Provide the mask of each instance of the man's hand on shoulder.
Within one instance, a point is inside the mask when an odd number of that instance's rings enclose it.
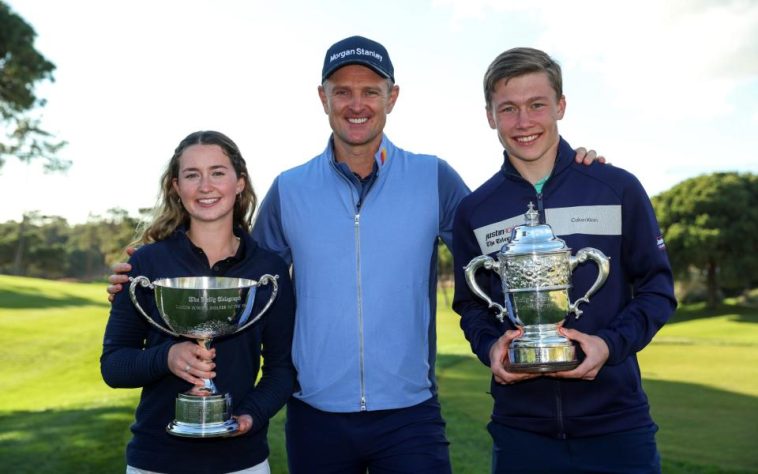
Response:
[[[113,302],[115,294],[116,294],[123,290],[123,285],[129,282],[129,278],[127,274],[132,268],[130,264],[124,262],[120,262],[113,265],[112,268],[113,273],[108,277],[108,281],[110,284],[107,288],[108,298],[109,302]],[[128,247],[126,251],[129,256],[133,255],[136,249],[132,247]]]
[[[595,160],[602,164],[606,164],[606,160],[605,157],[597,155],[596,151],[591,149],[589,151],[583,147],[580,147],[575,150],[576,153],[575,158],[576,163],[587,165],[591,165]]]

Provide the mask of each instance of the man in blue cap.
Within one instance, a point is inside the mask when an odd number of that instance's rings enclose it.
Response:
[[[453,215],[459,201],[470,192],[460,177],[447,163],[434,156],[414,154],[397,147],[383,133],[387,115],[392,111],[399,93],[390,56],[380,43],[355,35],[331,46],[326,54],[318,93],[333,132],[324,151],[313,159],[278,176],[263,201],[253,234],[258,243],[292,261],[296,282],[297,310],[293,352],[299,385],[287,408],[286,437],[291,474],[389,472],[442,473],[451,472],[448,449],[434,378],[435,347],[436,243],[439,236],[450,246]]]
[[[453,217],[458,204],[470,191],[457,173],[437,156],[412,153],[395,146],[383,132],[388,114],[392,111],[399,94],[390,57],[383,45],[361,36],[351,36],[332,45],[326,53],[318,93],[333,132],[323,152],[306,163],[278,175],[261,204],[252,235],[260,245],[281,255],[294,269],[297,309],[292,358],[298,373],[298,386],[287,407],[286,438],[290,474],[344,473],[348,474],[383,473],[445,474],[451,472],[445,425],[438,402],[434,370],[436,350],[436,255],[438,238],[451,247]],[[109,291],[118,291],[123,280],[113,274]],[[577,162],[585,158],[584,150],[579,150]],[[595,152],[589,152],[586,162],[591,162]]]
[[[262,204],[253,233],[256,240],[294,264],[297,310],[293,352],[299,386],[288,405],[286,431],[290,473],[424,473],[444,474],[452,471],[434,376],[436,345],[436,250],[439,237],[450,247],[453,219],[458,203],[470,192],[458,174],[446,162],[435,156],[410,153],[394,145],[383,132],[387,116],[392,111],[399,93],[390,56],[380,43],[356,35],[333,44],[326,53],[318,93],[333,132],[324,151],[311,161],[278,175]]]

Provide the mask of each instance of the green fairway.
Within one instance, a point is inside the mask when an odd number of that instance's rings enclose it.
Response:
[[[657,437],[663,460],[663,473],[741,473],[758,472],[758,449],[755,441],[758,437],[758,310],[725,305],[712,317],[698,305],[680,308],[673,320],[659,332],[652,344],[639,354],[644,386],[650,400],[653,416],[660,428]],[[486,393],[489,387],[489,370],[473,357],[459,327],[459,317],[441,304],[438,310],[438,332],[440,339],[438,373],[442,403],[447,420],[453,458],[459,473],[486,473],[489,465],[489,449],[479,449],[474,455],[471,443],[491,444],[485,428],[491,408],[491,398]],[[476,468],[468,469],[475,462],[471,459],[482,459]]]
[[[758,472],[758,449],[755,444],[758,437],[758,310],[726,306],[718,312],[719,316],[703,317],[704,312],[696,306],[680,309],[673,320],[659,332],[654,342],[639,355],[643,372],[645,388],[651,401],[653,415],[660,427],[658,438],[663,458],[675,465],[694,466],[698,468],[671,472]],[[700,466],[711,466],[710,471]]]
[[[0,350],[5,386],[10,390],[0,406],[0,464],[5,472],[32,473],[115,473],[124,471],[123,453],[139,391],[110,389],[100,379],[99,364],[102,334],[109,309],[102,284],[79,284],[0,276],[0,330],[6,336]],[[639,356],[655,419],[660,426],[658,437],[665,473],[758,473],[758,368],[758,310],[727,306],[712,316],[697,306],[680,309],[676,317]],[[458,326],[458,318],[441,300],[438,319],[439,350],[437,375],[456,474],[481,474],[489,472],[490,440],[485,428],[490,411],[489,370],[474,358]],[[283,413],[278,414],[270,430],[272,473],[286,473],[283,433]]]

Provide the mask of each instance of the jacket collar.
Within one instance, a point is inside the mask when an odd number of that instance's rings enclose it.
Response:
[[[257,243],[252,238],[250,232],[247,232],[240,227],[235,227],[233,230],[234,235],[239,238],[240,244],[235,255],[232,257],[235,261],[242,260],[247,255],[251,255],[257,249]],[[185,241],[186,245],[195,253],[200,249],[192,243],[187,234],[189,228],[183,224],[176,228],[169,238]]]
[[[376,169],[380,171],[384,166],[388,166],[391,161],[391,157],[395,154],[396,149],[395,145],[391,142],[385,134],[383,134],[380,146],[374,157],[376,164]],[[336,166],[337,163],[334,148],[333,136],[331,134],[326,148],[323,154],[329,162]]]

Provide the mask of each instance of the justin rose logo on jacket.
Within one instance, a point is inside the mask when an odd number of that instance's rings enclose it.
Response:
[[[502,229],[498,229],[494,231],[487,233],[485,237],[486,241],[486,244],[488,248],[495,246],[501,246],[509,240],[511,232],[514,226],[509,226]]]

